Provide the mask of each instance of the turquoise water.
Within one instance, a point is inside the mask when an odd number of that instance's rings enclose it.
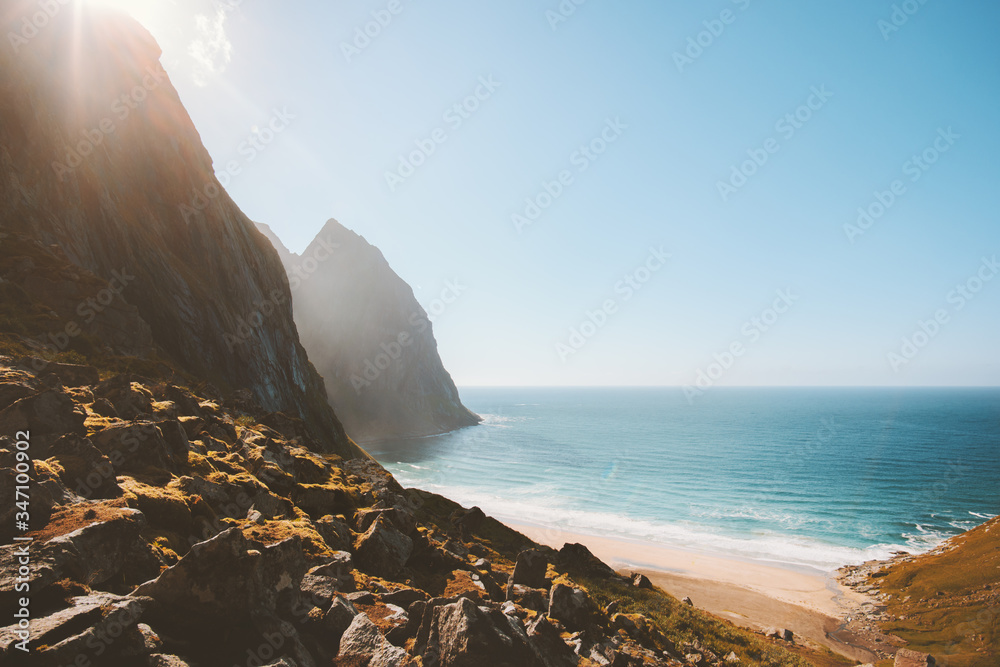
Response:
[[[715,388],[690,405],[679,389],[466,388],[461,391],[465,405],[485,418],[483,424],[441,436],[371,445],[367,449],[405,485],[428,489],[501,518],[582,533],[647,540],[672,546],[826,570],[902,551],[922,552],[1000,512],[1000,389]]]

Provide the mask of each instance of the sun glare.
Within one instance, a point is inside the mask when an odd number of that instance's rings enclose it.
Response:
[[[77,0],[88,5],[119,10],[130,15],[140,23],[156,37],[161,38],[163,31],[169,28],[171,10],[176,7],[176,3],[168,0]]]

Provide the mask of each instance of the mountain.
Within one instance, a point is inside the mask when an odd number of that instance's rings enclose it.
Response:
[[[439,356],[431,322],[410,288],[391,268],[379,250],[335,220],[329,221],[301,256],[289,252],[267,225],[257,224],[275,246],[287,270],[292,288],[294,316],[303,345],[325,381],[330,402],[350,435],[359,441],[432,435],[479,423],[480,418],[463,406],[456,387]]]
[[[135,307],[150,332],[158,352],[184,370],[228,392],[247,388],[267,411],[286,411],[304,420],[326,450],[346,456],[362,456],[328,406],[323,385],[299,341],[292,317],[290,287],[276,252],[230,198],[214,174],[212,161],[159,60],[161,51],[151,36],[127,17],[103,14],[72,4],[32,31],[21,29],[31,39],[11,40],[0,51],[0,231],[28,236],[46,246],[56,246],[74,264],[100,278],[119,281],[118,297]],[[3,25],[23,25],[15,19],[40,10],[32,3],[5,4]]]

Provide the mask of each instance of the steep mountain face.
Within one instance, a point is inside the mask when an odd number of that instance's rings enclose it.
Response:
[[[392,270],[380,251],[358,235],[331,219],[301,256],[290,253],[266,225],[258,225],[276,247],[287,270],[293,293],[294,316],[303,344],[324,380],[330,401],[351,436],[360,441],[436,434],[479,423],[479,418],[463,406],[453,380],[441,362],[431,323],[408,285]]]
[[[300,344],[292,317],[289,284],[277,254],[230,198],[214,175],[211,159],[159,61],[160,51],[152,37],[131,19],[90,9],[84,4],[60,5],[61,9],[41,28],[14,33],[19,39],[5,39],[0,50],[0,230],[58,246],[72,262],[102,279],[120,284],[117,297],[136,307],[160,352],[183,369],[228,391],[247,387],[266,410],[284,410],[305,420],[323,448],[348,457],[364,455],[350,440],[327,403],[323,384]],[[20,19],[39,11],[35,3],[15,2],[2,8],[3,26],[22,26]]]

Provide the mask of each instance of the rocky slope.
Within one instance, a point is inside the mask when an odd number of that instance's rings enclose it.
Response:
[[[47,246],[56,244],[74,265],[116,285],[116,297],[135,306],[158,351],[189,372],[229,390],[246,388],[269,410],[287,410],[304,419],[318,436],[318,445],[334,453],[360,455],[325,401],[323,384],[300,346],[292,317],[289,284],[275,251],[221,188],[199,136],[158,60],[161,52],[151,36],[131,20],[75,4],[61,10],[28,40],[6,40],[0,51],[0,232],[23,234]],[[3,5],[3,25],[19,26],[21,17],[40,11],[34,2],[8,2]],[[96,295],[79,295],[77,319],[88,317],[84,300]]]
[[[31,480],[27,493],[29,526],[18,527],[14,504],[0,505],[0,608],[7,620],[25,606],[30,612],[30,636],[16,623],[0,629],[1,664],[152,666],[216,665],[514,667],[682,665],[806,665],[784,647],[720,621],[651,587],[645,577],[621,577],[579,545],[567,545],[559,552],[539,546],[473,508],[466,509],[432,494],[402,487],[374,461],[321,454],[302,421],[265,410],[247,395],[231,402],[175,383],[175,377],[117,374],[85,365],[0,356],[0,483],[0,498],[13,499],[19,462]],[[18,589],[18,574],[25,543],[11,540],[29,537],[30,590]],[[17,453],[30,453],[27,465]]]
[[[390,267],[380,251],[358,235],[331,219],[301,256],[289,252],[266,225],[259,225],[275,246],[287,270],[293,291],[294,316],[304,348],[324,379],[330,402],[351,436],[360,441],[436,434],[479,423],[479,418],[463,406],[454,383],[444,367],[439,356],[431,322],[410,288]]]

